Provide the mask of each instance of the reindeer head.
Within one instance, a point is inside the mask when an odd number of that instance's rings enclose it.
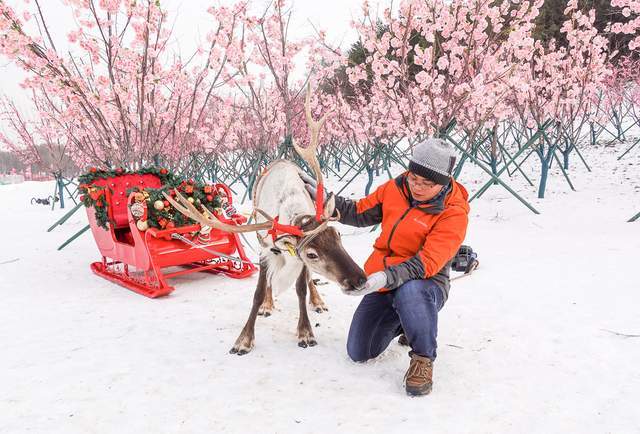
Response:
[[[309,237],[308,241],[302,238],[296,247],[298,256],[310,270],[338,284],[344,293],[361,289],[367,280],[365,273],[354,261],[344,248],[342,243],[340,234],[334,227],[326,226],[323,230],[319,231],[316,235]],[[318,226],[318,223],[313,216],[303,216],[298,224],[306,231]]]
[[[314,215],[298,215],[292,223],[302,229],[304,233],[303,237],[284,236],[277,239],[274,246],[282,251],[294,253],[310,270],[338,284],[344,293],[361,289],[366,281],[366,276],[362,269],[358,266],[344,248],[342,243],[340,234],[334,227],[328,226],[328,222],[338,220],[338,217],[333,217],[335,210],[335,201],[332,194],[325,205],[322,218],[319,222]]]

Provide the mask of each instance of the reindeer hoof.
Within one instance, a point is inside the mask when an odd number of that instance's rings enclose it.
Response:
[[[312,337],[304,337],[300,338],[299,337],[298,346],[302,348],[312,347],[317,345],[317,342],[314,337],[310,336]]]
[[[249,353],[252,349],[254,344],[253,339],[248,338],[240,336],[236,342],[229,352],[230,354],[243,355]]]
[[[251,351],[251,349],[243,348],[239,348],[233,347],[229,352],[230,354],[234,354],[239,356],[247,354]]]
[[[401,334],[398,340],[398,344],[399,344],[402,346],[409,346],[409,342],[405,334]]]
[[[258,315],[266,317],[268,317],[272,315],[272,311],[273,307],[271,306],[265,306],[263,305],[259,308]]]
[[[311,309],[315,311],[317,313],[322,313],[328,311],[328,309],[326,305],[322,302],[318,302],[320,303],[311,303]]]

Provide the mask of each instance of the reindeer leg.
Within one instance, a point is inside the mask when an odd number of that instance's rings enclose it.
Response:
[[[317,345],[309,320],[306,305],[306,300],[307,284],[309,277],[309,273],[306,266],[304,266],[296,282],[296,292],[298,296],[300,313],[298,325],[298,346],[305,348],[309,346],[313,346]]]
[[[254,294],[252,308],[248,319],[242,331],[236,341],[230,352],[231,354],[244,355],[251,351],[254,345],[255,335],[255,323],[258,311],[264,300],[267,285],[266,278],[266,264],[261,264],[259,274],[256,290]]]
[[[329,310],[328,309],[317,290],[317,288],[312,278],[308,278],[309,298],[309,303],[311,307],[315,312],[320,313],[324,312]]]
[[[266,292],[264,300],[262,304],[259,309],[258,314],[265,317],[269,317],[272,313],[274,306],[274,304],[271,285],[266,285]]]

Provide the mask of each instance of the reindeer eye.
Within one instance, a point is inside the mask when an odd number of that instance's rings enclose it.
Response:
[[[306,254],[307,258],[310,259],[318,259],[318,255],[314,253],[310,252]]]

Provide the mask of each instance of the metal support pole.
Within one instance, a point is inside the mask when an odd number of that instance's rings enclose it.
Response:
[[[90,228],[90,225],[87,225],[79,231],[66,241],[57,248],[58,251],[62,250],[65,247],[69,244],[76,239]]]
[[[51,232],[54,228],[65,223],[83,204],[81,202],[77,204],[68,212],[61,218],[57,221],[50,227],[47,230],[47,232]]]
[[[496,176],[492,173],[490,168],[488,168],[472,155],[467,152],[468,158],[476,164],[492,178],[488,183],[490,185],[495,181],[501,185],[522,203],[535,214],[540,214],[537,210],[524,199],[521,197],[512,189]],[[466,153],[466,151],[456,142],[451,139],[449,139],[460,151]],[[524,147],[517,155],[525,149]],[[473,198],[469,200],[470,202]],[[505,169],[503,168],[501,171]]]

